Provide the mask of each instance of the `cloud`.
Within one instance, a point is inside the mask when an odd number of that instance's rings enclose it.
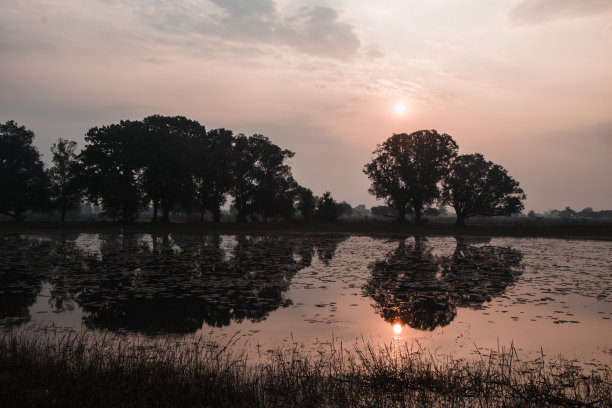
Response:
[[[352,25],[341,20],[341,16],[335,9],[328,7],[303,7],[293,12],[280,12],[273,0],[212,0],[200,3],[178,3],[167,0],[150,0],[146,2],[124,2],[123,6],[132,13],[140,15],[144,23],[163,35],[163,41],[169,41],[191,47],[209,47],[212,43],[220,53],[234,50],[242,54],[248,46],[256,51],[271,47],[287,47],[302,53],[322,57],[343,60],[355,57],[359,54],[361,45]]]
[[[260,18],[265,18],[274,17],[276,13],[276,6],[273,0],[210,0],[210,1],[228,12],[231,17],[236,18],[243,18],[247,17],[251,18],[255,17]]]
[[[514,7],[509,14],[510,20],[516,25],[544,23],[559,18],[566,18],[594,16],[604,11],[612,10],[612,0],[525,0]]]

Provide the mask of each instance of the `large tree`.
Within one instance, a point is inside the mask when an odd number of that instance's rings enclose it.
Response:
[[[158,208],[161,207],[163,221],[169,222],[169,214],[175,204],[180,204],[185,208],[189,207],[194,190],[193,179],[193,170],[197,161],[206,160],[197,156],[197,145],[199,140],[206,137],[205,127],[196,121],[180,116],[171,117],[158,115],[152,115],[143,120],[143,130],[139,145],[139,154],[138,163],[141,167],[140,180],[147,199],[153,203],[153,221],[157,221]]]
[[[234,206],[238,211],[238,221],[245,221],[248,216],[259,215],[265,221],[273,217],[290,218],[294,212],[294,202],[297,195],[298,185],[292,176],[290,166],[284,162],[294,156],[293,152],[281,148],[273,143],[265,136],[256,134],[248,138],[241,134],[237,136],[234,142],[233,157],[233,180],[231,192],[234,198]]]
[[[526,197],[518,182],[512,178],[502,166],[498,165],[484,159],[483,155],[477,153],[457,156],[452,162],[449,173],[443,181],[443,201],[454,208],[457,216],[456,225],[463,226],[466,218],[473,216],[496,216],[503,215],[507,216],[519,212],[524,208],[523,201]]]
[[[48,204],[48,193],[47,188],[48,182],[38,150],[32,145],[35,135],[32,131],[12,121],[8,121],[4,124],[0,124],[0,213],[12,217],[17,220],[21,220],[26,211],[46,209]]]
[[[375,156],[371,162],[365,165],[364,172],[372,182],[369,192],[379,198],[384,199],[389,206],[398,211],[400,221],[404,221],[407,212],[413,211],[415,216],[415,223],[420,223],[422,213],[424,208],[440,197],[440,189],[439,185],[444,176],[448,173],[451,160],[457,155],[457,145],[450,135],[440,134],[434,130],[421,130],[410,134],[403,133],[395,134],[384,142],[373,152]]]
[[[221,218],[221,206],[225,204],[232,185],[232,152],[234,139],[232,130],[222,129],[211,130],[197,139],[196,146],[197,159],[194,164],[194,174],[198,204],[201,216],[199,221],[203,221],[204,214],[208,209],[213,215],[213,221],[219,223]]]
[[[80,155],[83,171],[83,180],[87,196],[91,202],[101,203],[105,213],[113,218],[121,217],[124,222],[131,222],[135,220],[139,208],[143,202],[143,195],[139,180],[141,170],[140,163],[141,159],[140,142],[144,130],[141,121],[121,121],[120,123],[107,126],[91,128],[85,137],[86,144]]]
[[[79,182],[80,170],[79,162],[75,151],[77,146],[76,142],[60,138],[51,147],[53,167],[50,168],[47,173],[49,175],[51,196],[54,206],[60,211],[61,217],[61,221],[64,223],[67,211],[78,207],[80,203],[80,186]]]

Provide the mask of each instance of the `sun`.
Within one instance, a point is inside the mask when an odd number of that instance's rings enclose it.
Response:
[[[406,108],[405,104],[401,102],[397,102],[394,107],[394,110],[396,114],[400,115],[406,112]]]
[[[396,334],[400,334],[402,330],[402,326],[399,324],[395,324],[393,327],[393,329]]]

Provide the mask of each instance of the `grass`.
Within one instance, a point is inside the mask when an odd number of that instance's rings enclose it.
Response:
[[[342,344],[331,344],[329,351],[314,355],[295,349],[278,349],[271,357],[251,362],[243,351],[237,350],[233,338],[223,345],[211,343],[202,338],[192,341],[154,341],[150,339],[131,340],[110,333],[35,331],[4,334],[0,339],[0,407],[41,406],[92,407],[350,407],[474,406],[478,407],[573,406],[612,407],[612,376],[609,369],[601,373],[586,373],[576,365],[560,360],[553,364],[542,358],[528,362],[520,361],[514,348],[469,362],[450,359],[438,361],[421,350],[414,351],[404,345],[375,346],[366,342],[347,348]]]

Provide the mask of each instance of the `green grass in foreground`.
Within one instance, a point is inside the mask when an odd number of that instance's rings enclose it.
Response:
[[[610,370],[600,374],[587,374],[571,363],[550,364],[540,360],[525,362],[518,361],[515,349],[473,362],[449,360],[439,363],[421,352],[414,353],[403,347],[389,346],[377,347],[367,344],[347,348],[331,345],[329,352],[309,357],[294,350],[278,351],[270,361],[248,364],[244,353],[235,354],[230,343],[224,346],[211,344],[202,339],[194,342],[129,342],[112,334],[52,333],[27,332],[19,334],[6,334],[0,338],[0,407],[45,406],[72,407],[78,406],[99,407],[193,407],[197,406],[302,407],[518,406],[581,406],[612,407],[612,387]]]

